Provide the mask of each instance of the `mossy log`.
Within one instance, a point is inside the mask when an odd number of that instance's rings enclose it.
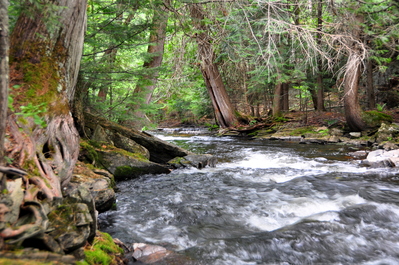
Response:
[[[101,127],[114,133],[118,133],[128,138],[145,147],[150,153],[150,161],[164,164],[176,157],[182,157],[191,154],[191,153],[175,145],[162,140],[153,136],[149,134],[125,127],[101,117],[94,115],[90,113],[85,113],[85,124],[86,134],[90,136],[97,126],[101,126]]]

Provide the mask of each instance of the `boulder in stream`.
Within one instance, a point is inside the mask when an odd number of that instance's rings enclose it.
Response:
[[[189,155],[182,157],[177,157],[169,161],[168,160],[168,164],[174,168],[195,167],[199,169],[201,169],[207,166],[211,167],[215,167],[217,162],[217,158],[209,154],[191,154],[193,155]]]
[[[365,165],[372,167],[398,167],[399,165],[399,149],[387,151],[385,150],[380,149],[371,152],[368,154],[366,159],[362,161],[362,164]]]

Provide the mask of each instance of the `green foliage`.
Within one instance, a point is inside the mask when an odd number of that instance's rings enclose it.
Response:
[[[376,105],[377,111],[382,112],[384,109],[386,105],[386,103],[382,104],[377,103]]]
[[[40,116],[41,114],[46,112],[47,110],[47,103],[42,103],[38,105],[33,105],[32,103],[28,103],[28,105],[24,106],[20,106],[21,111],[15,114],[21,116],[25,118],[33,118],[34,123],[39,126],[43,128],[47,127],[46,121]]]
[[[205,123],[204,125],[208,128],[209,131],[211,131],[219,129],[219,126],[216,124]]]
[[[14,160],[14,159],[7,156],[4,156],[4,161],[5,159],[6,164],[12,164]]]

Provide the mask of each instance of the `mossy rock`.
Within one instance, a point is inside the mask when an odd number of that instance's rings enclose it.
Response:
[[[385,113],[374,110],[369,111],[363,112],[363,113],[362,117],[365,123],[370,127],[375,128],[381,126],[381,125],[383,122],[387,123],[391,123],[394,121],[393,120],[392,116]]]
[[[92,244],[86,246],[84,251],[85,255],[85,260],[75,263],[78,265],[87,265],[106,264],[104,265],[113,264],[122,264],[117,261],[121,261],[124,254],[124,250],[115,244],[112,238],[109,234],[97,231],[96,236]]]

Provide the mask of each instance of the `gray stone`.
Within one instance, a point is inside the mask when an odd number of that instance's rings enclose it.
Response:
[[[182,157],[178,157],[173,159],[168,162],[168,164],[175,168],[190,167],[195,167],[199,169],[201,169],[207,166],[214,167],[215,167],[217,162],[217,158],[211,155],[207,154],[200,154],[198,155],[189,155]]]
[[[95,203],[91,193],[84,185],[80,185],[76,183],[69,183],[69,185],[63,189],[64,197],[65,197],[64,202],[67,205],[75,203],[82,203],[86,204],[89,213],[93,221],[88,225],[88,229],[81,227],[80,228],[84,231],[88,230],[88,235],[86,239],[90,242],[94,239],[96,233],[97,227],[97,215],[98,213],[95,207]],[[82,246],[76,246],[69,249],[71,251]]]
[[[108,143],[112,145],[113,145],[113,142],[104,128],[98,125],[97,125],[94,131],[92,137],[91,135],[91,140],[99,142],[103,142]]]
[[[399,148],[398,145],[395,144],[391,142],[388,142],[381,144],[377,147],[386,151],[394,150]]]
[[[116,133],[111,136],[115,147],[125,150],[132,153],[140,154],[147,159],[151,158],[150,157],[150,154],[148,150],[134,141],[118,133]]]
[[[360,138],[361,136],[361,132],[350,132],[349,135],[353,138]]]
[[[343,136],[343,131],[340,129],[336,128],[332,128],[329,133],[331,134],[329,135],[336,136],[340,137],[338,136]]]
[[[114,184],[113,176],[107,171],[98,169],[93,171],[86,166],[82,163],[78,163],[74,170],[74,174],[71,180],[71,183],[76,183],[81,186],[84,186],[91,194],[94,200],[96,210],[100,212],[100,213],[108,210],[112,207],[116,199],[115,193],[112,187]]]
[[[155,245],[151,245],[143,243],[134,243],[133,246],[134,251],[132,255],[137,260],[146,264],[151,264],[155,263],[164,259],[172,253],[172,251],[170,251],[163,247]]]

